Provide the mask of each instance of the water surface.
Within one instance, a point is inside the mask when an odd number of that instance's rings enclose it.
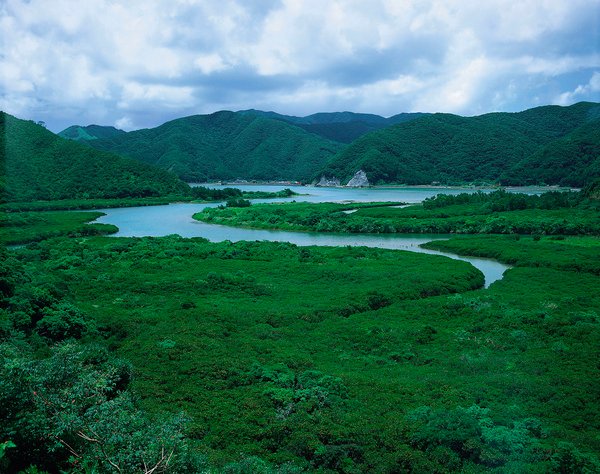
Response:
[[[205,223],[194,220],[191,215],[207,207],[216,207],[222,203],[198,204],[179,203],[161,206],[133,207],[101,210],[106,214],[94,222],[113,224],[119,228],[119,232],[113,235],[119,237],[163,236],[177,234],[183,237],[202,237],[214,242],[228,240],[233,242],[242,241],[271,241],[288,242],[303,246],[319,245],[324,246],[362,246],[403,250],[415,252],[442,255],[452,258],[467,261],[483,272],[486,286],[502,278],[504,271],[510,267],[494,260],[474,257],[462,257],[454,254],[424,249],[419,245],[434,240],[448,238],[448,235],[398,234],[344,234],[309,232],[297,232],[240,228]],[[335,196],[344,201],[349,196],[355,197],[354,201],[407,201],[405,190],[382,190],[384,194],[371,189],[361,190],[351,190],[352,194],[347,194],[348,190],[341,189]],[[322,199],[313,203],[331,200],[332,192],[336,192],[340,188],[315,188],[326,192],[318,195],[312,195],[311,199]],[[414,198],[422,197],[421,191],[408,191],[415,193]],[[297,196],[292,199],[300,200],[306,196]],[[291,199],[279,199],[276,201],[288,201]],[[273,202],[266,200],[256,200],[260,202]],[[301,187],[305,192],[307,187]]]

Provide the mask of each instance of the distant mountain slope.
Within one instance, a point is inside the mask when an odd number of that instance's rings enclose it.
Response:
[[[0,197],[6,201],[52,200],[76,198],[113,198],[155,196],[173,194],[181,195],[189,193],[189,187],[173,175],[162,170],[110,153],[99,151],[82,144],[61,138],[33,122],[18,119],[0,111]]]
[[[79,141],[84,141],[107,138],[111,138],[120,135],[125,134],[126,132],[111,126],[105,126],[93,125],[85,126],[73,125],[57,134],[63,138]]]
[[[350,143],[365,134],[388,126],[413,120],[428,114],[418,113],[403,113],[387,118],[377,115],[348,112],[318,113],[303,117],[284,115],[273,112],[267,112],[251,109],[238,112],[240,113],[260,116],[275,119],[294,124],[309,132],[319,135],[325,138],[343,143]]]
[[[581,157],[587,149],[572,147],[569,158],[552,151],[553,160],[549,159],[547,154],[535,158],[547,145],[552,150],[551,143],[583,127],[581,133],[597,145],[597,134],[592,133],[596,117],[600,117],[600,104],[590,103],[580,103],[569,107],[545,106],[518,113],[495,113],[474,117],[463,117],[447,114],[434,114],[370,133],[358,139],[330,161],[317,175],[336,176],[346,183],[359,168],[365,170],[371,183],[427,184],[436,181],[449,184],[479,181],[502,182],[507,185],[529,183],[561,184],[579,186],[592,177],[598,161],[598,156]],[[560,165],[556,173],[529,172],[534,163],[541,163],[545,160]],[[574,170],[580,165],[572,166],[568,164],[569,159],[586,166],[580,170]]]
[[[564,136],[551,142],[515,166],[506,176],[505,181],[527,185],[543,182],[568,186],[584,186],[591,178],[600,177],[600,119],[596,119],[578,128]]]
[[[134,158],[174,172],[183,179],[190,181],[201,181],[213,179],[246,179],[267,180],[284,179],[307,180],[344,146],[339,143],[329,141],[287,123],[254,115],[223,111],[208,115],[197,115],[170,121],[156,128],[135,131],[107,139],[88,141],[91,146]]]

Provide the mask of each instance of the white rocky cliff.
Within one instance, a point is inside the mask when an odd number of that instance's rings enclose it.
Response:
[[[349,187],[366,187],[370,186],[366,173],[362,170],[360,170],[356,172],[356,173],[353,177],[347,184],[346,186]]]

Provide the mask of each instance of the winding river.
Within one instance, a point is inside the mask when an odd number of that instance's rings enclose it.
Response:
[[[435,251],[421,248],[421,244],[434,240],[448,238],[448,235],[400,234],[345,234],[267,230],[240,228],[197,222],[191,216],[207,207],[216,207],[222,203],[199,204],[177,203],[163,206],[158,206],[103,209],[104,215],[94,222],[113,224],[119,228],[119,232],[113,235],[119,237],[161,236],[177,234],[183,237],[202,237],[214,242],[228,240],[233,242],[245,240],[252,241],[286,241],[302,246],[318,245],[323,246],[362,246],[404,250],[422,253],[442,255],[455,259],[467,261],[483,272],[485,279],[485,287],[502,278],[503,272],[511,267],[494,260],[474,257],[464,257],[449,253]],[[281,186],[236,186],[235,187],[251,190],[264,190],[275,191],[288,187],[303,195],[287,199],[265,200],[257,200],[253,202],[282,202],[294,200],[312,202],[343,202],[347,201],[364,202],[382,201],[419,202],[428,197],[441,193],[455,194],[466,191],[457,189],[408,188],[383,188],[359,189],[299,187]]]

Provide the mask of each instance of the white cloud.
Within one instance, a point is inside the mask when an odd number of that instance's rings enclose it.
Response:
[[[386,115],[407,111],[445,111],[472,114],[499,108],[511,110],[552,102],[567,104],[577,99],[597,100],[596,78],[573,89],[573,75],[589,75],[600,68],[599,26],[592,12],[600,11],[600,0],[490,0],[485,2],[470,0],[278,0],[247,2],[240,0],[88,0],[76,3],[71,0],[5,0],[0,8],[0,35],[5,41],[0,59],[0,105],[12,114],[41,117],[53,130],[77,121],[117,123],[126,111],[131,125],[152,126],[163,117],[218,109],[267,108],[298,114],[329,110],[355,109]]]
[[[202,71],[203,74],[209,75],[215,72],[223,71],[229,67],[220,55],[215,53],[211,53],[213,54],[201,55],[195,58],[194,63],[195,66]]]
[[[573,91],[569,91],[562,93],[555,98],[554,103],[558,105],[569,105],[575,102],[584,100],[599,101],[600,99],[600,71],[595,71],[586,85],[578,85]]]
[[[114,125],[116,128],[128,131],[134,128],[133,122],[132,122],[131,118],[127,117],[128,116],[123,116],[115,121]]]

